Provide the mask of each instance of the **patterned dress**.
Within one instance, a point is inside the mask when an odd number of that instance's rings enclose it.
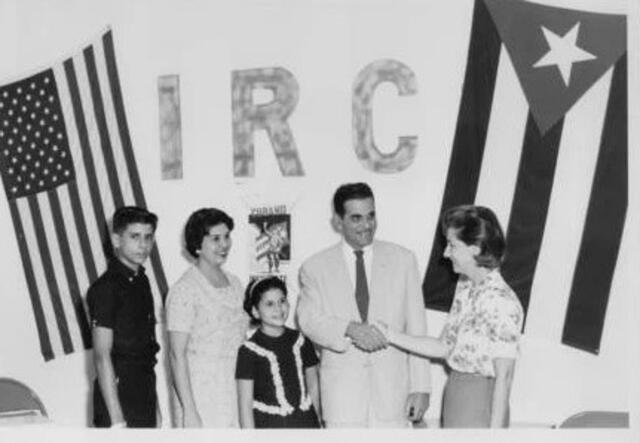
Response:
[[[253,406],[255,428],[319,428],[319,422],[305,383],[304,372],[306,368],[317,365],[319,361],[312,343],[298,331],[286,328],[284,333],[278,337],[268,336],[258,329],[249,340],[243,344],[238,353],[236,372],[236,379],[254,380],[254,399]]]
[[[523,320],[523,309],[514,292],[503,279],[498,270],[493,270],[482,281],[475,285],[469,280],[461,280],[457,288],[453,303],[442,333],[442,338],[449,348],[447,363],[453,370],[449,376],[443,393],[442,426],[446,428],[482,428],[489,427],[491,423],[492,403],[495,384],[494,358],[517,358],[519,351],[519,341]],[[507,424],[509,407],[507,403]]]
[[[493,359],[498,357],[507,358],[518,358],[520,333],[523,322],[523,309],[517,296],[503,279],[498,270],[494,270],[475,286],[469,279],[459,282],[451,308],[441,335],[450,350],[446,361],[451,368],[460,372],[477,374],[489,377],[494,377]]]
[[[189,375],[196,406],[204,427],[238,427],[237,400],[234,376],[236,358],[239,347],[246,338],[249,322],[248,316],[243,309],[243,290],[239,278],[226,272],[231,286],[216,289],[195,266],[187,270],[171,288],[166,303],[167,330],[185,332],[190,335],[187,347],[187,356],[189,367]],[[179,401],[176,397],[173,402],[175,417],[178,423],[182,422],[182,412]]]

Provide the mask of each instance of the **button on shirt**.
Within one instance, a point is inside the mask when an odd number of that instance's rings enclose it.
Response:
[[[155,363],[155,355],[159,349],[155,336],[155,319],[153,298],[148,279],[142,266],[135,272],[117,259],[112,259],[106,272],[90,286],[87,296],[87,301],[93,328],[97,326],[113,329],[113,341],[112,358],[122,360]]]

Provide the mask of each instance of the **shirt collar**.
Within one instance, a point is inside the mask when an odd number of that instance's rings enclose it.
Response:
[[[465,279],[470,287],[475,288],[485,286],[499,279],[501,279],[501,275],[498,268],[494,268],[487,273],[478,284],[474,284],[470,279]]]
[[[144,266],[140,265],[137,272],[133,270],[120,261],[116,256],[110,260],[109,269],[117,274],[121,275],[128,279],[131,279],[136,276],[144,274],[145,270]]]
[[[354,251],[356,250],[343,239],[341,243],[342,249],[345,255],[346,256],[350,257],[354,257],[355,256]],[[369,256],[372,252],[373,247],[373,243],[370,244],[360,249],[363,251],[363,256]]]

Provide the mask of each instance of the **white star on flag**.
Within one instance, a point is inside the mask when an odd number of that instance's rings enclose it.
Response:
[[[596,59],[597,57],[590,53],[578,47],[576,43],[580,25],[580,21],[562,37],[541,25],[543,34],[549,46],[549,51],[532,66],[536,68],[553,65],[557,65],[566,87],[569,84],[573,62],[574,63]]]

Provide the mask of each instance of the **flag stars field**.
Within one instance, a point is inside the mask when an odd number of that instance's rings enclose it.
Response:
[[[596,59],[597,57],[576,45],[578,35],[580,26],[580,22],[578,22],[562,37],[542,25],[541,28],[544,36],[549,46],[549,51],[539,60],[532,67],[537,68],[556,65],[566,86],[568,86],[570,81],[572,67],[574,63],[592,60]]]

